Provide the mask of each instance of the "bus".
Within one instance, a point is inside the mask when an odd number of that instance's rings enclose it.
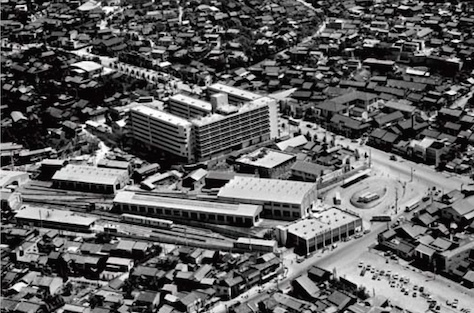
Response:
[[[419,201],[414,201],[410,203],[406,206],[405,211],[405,212],[409,212],[413,210],[419,206]]]
[[[300,122],[297,120],[291,119],[293,118],[289,118],[288,120],[290,125],[297,126],[299,126]]]
[[[334,205],[340,205],[341,203],[341,196],[339,191],[337,192],[336,192],[333,199]]]
[[[371,220],[373,222],[390,222],[391,220],[391,216],[387,215],[380,215],[376,216],[373,216]]]

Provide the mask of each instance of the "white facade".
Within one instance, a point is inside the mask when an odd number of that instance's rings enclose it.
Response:
[[[192,124],[187,120],[171,114],[143,106],[132,108],[130,116],[130,121],[133,138],[137,140],[160,149],[167,152],[186,159],[191,162],[194,160],[192,133]]]

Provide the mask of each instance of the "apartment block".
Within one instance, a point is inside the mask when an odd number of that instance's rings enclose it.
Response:
[[[194,133],[196,157],[199,159],[206,159],[218,154],[228,152],[237,149],[241,149],[277,137],[278,132],[277,111],[277,106],[276,101],[267,97],[263,97],[237,107],[237,111],[227,115],[221,114],[214,114],[201,118],[192,120],[194,127]]]
[[[134,139],[182,158],[190,162],[194,161],[194,155],[192,147],[192,124],[187,120],[169,113],[143,106],[133,108],[130,112],[130,122],[132,135]]]
[[[197,118],[195,117],[205,116],[211,113],[212,109],[211,103],[185,95],[181,94],[177,94],[169,98],[168,107],[168,111],[172,114],[186,119]]]

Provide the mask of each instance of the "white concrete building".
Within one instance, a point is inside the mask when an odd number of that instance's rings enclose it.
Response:
[[[187,120],[171,114],[144,106],[139,106],[130,110],[130,122],[132,135],[134,139],[172,154],[178,156],[191,162],[194,160],[192,133],[192,124]]]
[[[218,198],[222,200],[238,203],[246,203],[263,205],[263,215],[268,218],[287,220],[295,220],[307,216],[317,198],[317,193],[316,184],[312,183],[301,182],[273,179],[268,179],[249,177],[237,176],[219,190]]]

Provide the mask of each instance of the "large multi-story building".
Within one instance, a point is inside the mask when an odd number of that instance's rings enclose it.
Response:
[[[262,97],[261,95],[248,91],[234,87],[225,85],[220,83],[216,83],[211,85],[207,88],[209,95],[220,93],[228,94],[227,95],[229,103],[233,104],[244,103],[256,100]]]
[[[220,200],[238,203],[245,203],[263,205],[263,214],[265,217],[283,220],[295,220],[307,216],[317,198],[317,193],[316,184],[310,183],[292,181],[273,179],[267,179],[251,177],[237,176],[219,190],[218,197]]]
[[[227,115],[221,114],[214,114],[197,119],[192,120],[194,127],[195,150],[197,159],[207,159],[215,155],[231,151],[237,149],[241,149],[277,137],[278,132],[277,111],[277,106],[276,101],[267,97],[262,97],[251,102],[248,102],[236,108],[236,111]]]
[[[130,112],[130,118],[131,132],[134,139],[153,147],[155,147],[169,153],[190,161],[194,161],[194,155],[192,147],[192,124],[187,120],[171,114],[144,106],[134,107]]]
[[[211,113],[212,109],[211,103],[185,95],[181,94],[177,94],[169,98],[168,105],[168,111],[172,114],[188,119],[207,115]]]
[[[244,148],[278,137],[278,107],[274,99],[228,86],[216,84],[209,87],[211,95],[211,103],[183,95],[176,95],[170,98],[168,105],[169,113],[142,106],[133,108],[130,115],[130,123],[133,137],[137,140],[183,158],[190,162],[197,160],[205,160],[230,151]]]

